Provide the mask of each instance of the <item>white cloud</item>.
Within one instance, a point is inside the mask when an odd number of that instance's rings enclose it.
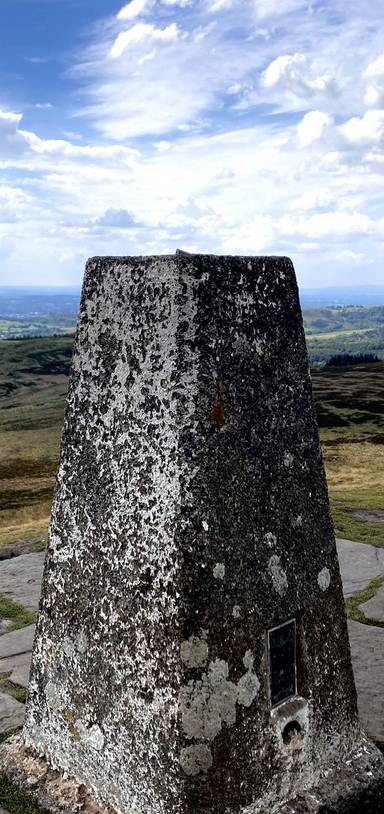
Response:
[[[307,113],[297,127],[297,131],[299,143],[303,146],[307,146],[311,144],[315,141],[323,137],[326,132],[331,126],[333,121],[331,116],[325,112],[317,111],[312,111]]]
[[[137,226],[137,222],[126,209],[119,209],[109,208],[105,213],[92,221],[95,225],[121,229],[131,228]]]
[[[378,280],[384,252],[384,208],[382,202],[384,80],[381,73],[382,36],[374,21],[383,15],[378,0],[371,0],[362,18],[354,1],[346,7],[340,0],[326,0],[309,8],[304,0],[211,0],[210,8],[216,5],[216,18],[209,10],[209,0],[139,2],[135,1],[92,28],[89,45],[71,74],[84,105],[67,120],[54,95],[48,97],[55,106],[54,123],[63,138],[50,138],[42,116],[37,130],[22,123],[21,113],[0,113],[0,164],[5,178],[0,187],[0,234],[9,250],[0,270],[12,281],[23,267],[37,270],[48,283],[60,257],[61,281],[80,280],[85,255],[175,251],[176,246],[192,247],[198,251],[292,254],[308,284],[331,282],[337,265],[338,280],[366,269]],[[75,116],[77,133],[71,133]]]
[[[50,103],[46,103],[36,103],[32,106],[37,109],[47,110],[52,108],[54,106]]]
[[[13,124],[17,124],[21,121],[23,117],[21,113],[16,113],[9,111],[5,111],[0,109],[0,120],[4,122],[8,122]]]
[[[212,13],[223,10],[231,8],[234,4],[236,0],[211,0],[208,6],[208,10]]]
[[[145,23],[138,23],[129,29],[119,33],[111,49],[110,54],[112,58],[120,58],[130,46],[134,46],[143,41],[147,43],[150,40],[162,41],[167,42],[177,39],[179,35],[179,30],[177,24],[173,23],[163,29],[157,28],[154,25]]]
[[[384,77],[384,53],[383,53],[367,66],[367,67],[364,71],[364,76],[371,78]]]
[[[310,8],[311,4],[308,0],[253,0],[255,11],[259,18],[282,16],[301,9],[306,12]]]
[[[384,110],[369,110],[361,117],[354,117],[349,120],[339,128],[343,136],[352,144],[359,145],[381,144],[384,143]]]
[[[154,0],[131,0],[131,2],[127,4],[119,11],[117,15],[117,19],[125,21],[134,19],[134,18],[143,14],[151,10],[154,4]]]
[[[268,89],[282,89],[304,97],[313,97],[314,94],[320,96],[334,95],[336,92],[336,83],[333,77],[328,73],[321,75],[314,75],[313,69],[308,60],[307,56],[301,53],[281,55],[271,62],[262,74],[261,79],[261,85]]]
[[[384,54],[382,54],[370,63],[368,65],[364,71],[363,76],[369,80],[369,82],[365,89],[364,102],[369,107],[377,107],[384,106]]]
[[[161,4],[168,6],[176,6],[185,7],[190,5],[195,1],[193,0],[161,0]]]

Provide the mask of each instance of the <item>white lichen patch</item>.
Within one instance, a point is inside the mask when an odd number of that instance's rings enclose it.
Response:
[[[251,651],[246,652],[243,661],[248,671],[240,679],[237,685],[229,679],[229,671],[228,664],[223,660],[217,659],[210,663],[208,671],[198,680],[192,680],[185,686],[181,688],[179,699],[183,733],[187,738],[205,741],[213,741],[221,730],[224,723],[229,727],[236,723],[236,704],[248,707],[252,704],[260,688],[260,681],[252,670],[254,661]]]
[[[331,582],[331,577],[329,569],[325,567],[319,572],[317,580],[317,581],[320,588],[324,593],[329,587]]]
[[[208,672],[202,675],[201,679],[189,682],[186,686],[182,687],[180,693],[180,708],[182,720],[182,728],[186,738],[212,741],[221,730],[223,723],[230,725],[235,724],[236,716],[237,686],[228,680],[228,665],[225,661],[217,659],[210,663]]]
[[[241,618],[241,606],[237,605],[235,605],[232,610],[232,614],[235,619],[237,619]]]
[[[270,559],[268,565],[268,570],[272,578],[273,585],[278,594],[282,596],[286,593],[288,586],[288,581],[287,576],[281,565],[280,557],[277,555],[273,555]]]
[[[93,749],[100,752],[103,748],[105,740],[104,734],[98,725],[93,725],[89,728],[81,721],[76,721],[75,728],[79,734],[81,742]]]
[[[247,670],[252,670],[254,663],[254,657],[251,650],[247,650],[243,658],[243,663],[244,665]]]
[[[265,542],[268,546],[272,548],[276,545],[277,541],[277,536],[270,532],[267,532],[264,537]]]
[[[243,676],[239,680],[237,689],[238,693],[237,700],[239,704],[249,708],[255,699],[260,688],[260,682],[256,675],[250,671]]]
[[[303,523],[303,519],[302,515],[298,515],[298,516],[292,519],[292,527],[294,528],[298,528],[302,527]]]
[[[75,645],[78,652],[83,655],[87,652],[88,646],[88,641],[87,637],[84,632],[80,632],[76,638],[76,642]]]
[[[202,772],[207,772],[211,767],[213,763],[213,759],[211,750],[207,744],[199,744],[186,747],[181,750],[179,759],[181,767],[188,776],[195,776]]]
[[[45,688],[45,696],[47,705],[52,712],[55,712],[61,709],[61,701],[55,685],[49,681]]]
[[[207,631],[202,631],[201,637],[192,636],[187,640],[185,640],[181,643],[180,650],[181,659],[188,668],[196,668],[204,666],[208,659],[208,645],[206,639],[207,635]]]
[[[216,563],[216,564],[213,569],[213,575],[215,579],[223,580],[225,576],[225,564],[221,563]]]
[[[291,452],[286,452],[284,455],[283,462],[285,467],[287,468],[291,468],[294,461],[294,457]]]

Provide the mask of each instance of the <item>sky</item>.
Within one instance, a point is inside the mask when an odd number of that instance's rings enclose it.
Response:
[[[113,0],[2,0],[0,40],[0,285],[73,285],[80,284],[87,256],[172,253],[178,248],[193,252],[241,254],[285,254],[293,258],[302,287],[384,283],[384,25],[382,0],[165,0],[132,0],[127,4]]]

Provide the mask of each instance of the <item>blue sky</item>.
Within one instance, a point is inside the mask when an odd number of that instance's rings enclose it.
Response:
[[[384,283],[383,267],[384,247],[384,34],[382,0],[205,0],[134,0],[127,4],[113,0],[2,0],[0,45],[0,284],[63,285],[80,283],[86,257],[98,254],[172,253],[178,247],[193,251],[241,254],[287,254],[293,257],[301,284],[306,287]]]

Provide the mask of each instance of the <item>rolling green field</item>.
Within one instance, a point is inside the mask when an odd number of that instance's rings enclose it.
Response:
[[[330,357],[342,353],[358,354],[365,353],[372,353],[384,360],[384,307],[375,307],[367,308],[352,306],[340,308],[307,309],[303,312],[306,335],[311,364],[317,365],[326,363]]]
[[[73,337],[64,336],[0,342],[0,546],[31,542],[38,548],[45,546],[59,448]],[[384,362],[340,368],[313,369],[314,393],[328,478],[332,513],[338,535],[384,547],[384,523],[365,520],[350,513],[355,511],[384,509]]]

